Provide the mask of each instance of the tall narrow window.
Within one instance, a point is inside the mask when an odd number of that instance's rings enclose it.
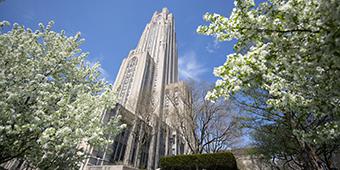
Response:
[[[138,60],[137,57],[133,57],[128,63],[127,67],[125,71],[121,87],[122,87],[120,91],[118,96],[118,100],[119,100],[121,104],[125,104],[130,93],[131,87],[132,84],[135,71]]]

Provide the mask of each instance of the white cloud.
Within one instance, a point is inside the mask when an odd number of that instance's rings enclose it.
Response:
[[[194,51],[190,51],[186,53],[179,58],[179,76],[183,79],[187,79],[200,80],[202,75],[203,74],[208,71],[205,67],[205,66],[201,64],[197,61],[197,57],[195,52]]]
[[[220,44],[218,40],[216,38],[213,42],[209,42],[207,46],[206,45],[206,50],[210,53],[214,53],[219,47],[220,49]]]

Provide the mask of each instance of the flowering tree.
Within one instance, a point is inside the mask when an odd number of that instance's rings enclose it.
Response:
[[[114,118],[106,123],[101,121],[102,113],[115,104],[115,98],[110,86],[105,81],[100,79],[100,73],[97,69],[99,65],[92,67],[86,64],[87,53],[83,53],[79,48],[82,41],[79,33],[72,37],[65,36],[64,32],[58,33],[51,30],[53,22],[49,23],[46,27],[40,23],[40,29],[34,32],[28,28],[14,24],[13,29],[4,33],[5,27],[10,24],[6,22],[0,22],[1,31],[0,38],[0,138],[0,164],[5,163],[14,159],[24,161],[26,165],[32,168],[47,169],[73,169],[79,166],[80,162],[86,157],[86,153],[80,144],[98,146],[103,146],[110,141],[108,136],[116,134],[119,130],[119,118]]]
[[[340,78],[340,1],[334,0],[274,0],[266,1],[256,5],[253,0],[235,0],[235,6],[229,18],[216,14],[205,14],[204,19],[211,23],[207,26],[200,26],[197,31],[203,34],[216,36],[220,41],[235,39],[239,40],[234,47],[236,53],[228,54],[226,64],[214,69],[214,74],[220,78],[216,83],[216,88],[206,95],[208,99],[215,99],[220,96],[227,97],[232,97],[239,94],[248,94],[249,100],[244,100],[247,105],[257,109],[256,117],[262,119],[265,124],[275,124],[284,125],[298,145],[298,150],[302,152],[300,159],[297,163],[302,163],[301,166],[308,169],[320,169],[323,165],[332,166],[321,155],[320,146],[327,146],[339,149],[339,142],[333,142],[340,139]],[[300,155],[294,155],[294,159]]]

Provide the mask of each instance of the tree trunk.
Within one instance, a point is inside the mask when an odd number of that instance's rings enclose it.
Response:
[[[307,169],[318,170],[323,170],[322,165],[322,161],[318,155],[316,153],[315,149],[313,147],[306,143],[304,143],[304,149],[307,156],[305,160],[305,163],[307,163]]]

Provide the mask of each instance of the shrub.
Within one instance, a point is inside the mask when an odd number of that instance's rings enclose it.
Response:
[[[164,157],[160,159],[160,166],[162,170],[196,170],[200,170],[204,169],[209,170],[237,170],[236,160],[233,154],[229,152],[224,152],[222,153],[201,154],[185,155],[181,155],[168,157]]]

